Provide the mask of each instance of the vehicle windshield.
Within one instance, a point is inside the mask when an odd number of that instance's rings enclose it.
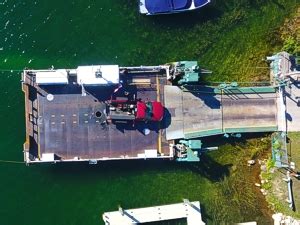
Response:
[[[158,13],[169,12],[173,10],[178,10],[187,9],[191,6],[192,0],[146,0],[145,3],[146,3],[146,7],[150,13]]]
[[[182,9],[186,9],[190,7],[191,6],[191,2],[193,1],[189,0],[172,0],[173,9],[178,10]]]
[[[147,102],[146,105],[146,114],[145,119],[147,120],[151,120],[153,116],[153,106],[151,102]]]
[[[208,3],[210,1],[208,0],[194,0],[195,7],[199,7],[204,5]]]

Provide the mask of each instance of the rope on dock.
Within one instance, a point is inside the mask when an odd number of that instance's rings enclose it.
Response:
[[[21,72],[24,70],[16,69],[0,69],[0,72]]]
[[[24,162],[18,161],[2,160],[0,160],[0,163],[6,163],[19,164],[24,164]]]

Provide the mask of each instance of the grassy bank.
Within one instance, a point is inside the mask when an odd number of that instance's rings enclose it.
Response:
[[[209,215],[214,215],[212,219],[214,224],[222,224],[222,222],[234,223],[235,222],[256,221],[260,224],[271,224],[270,213],[267,206],[264,202],[263,197],[254,185],[257,179],[259,168],[258,162],[253,166],[247,166],[247,160],[253,159],[257,159],[262,155],[267,153],[270,148],[270,138],[266,135],[265,137],[245,139],[241,142],[226,144],[218,151],[208,154],[221,165],[226,166],[228,170],[228,174],[220,177],[213,186],[214,190],[211,195],[208,195],[210,204],[209,208],[210,212]]]
[[[287,178],[286,177],[287,170],[283,168],[282,169],[278,169],[274,167],[273,162],[270,156],[269,157],[267,165],[267,171],[263,171],[261,174],[261,177],[264,182],[262,188],[266,190],[267,194],[266,199],[271,209],[276,212],[280,212],[298,219],[300,219],[300,194],[299,190],[300,186],[299,180],[293,177],[292,178],[292,188],[293,192],[294,204],[293,209],[289,207],[289,205],[286,201],[288,198],[288,192],[287,183],[283,180]],[[296,56],[300,54],[300,28],[299,23],[300,9],[298,6],[290,16],[291,17],[286,18],[284,22],[276,31],[274,37],[281,45],[278,46],[281,50],[286,51]],[[300,132],[289,132],[288,135],[288,151],[289,161],[295,163],[296,167],[295,171],[299,171],[300,160],[298,156],[300,152],[299,142]]]
[[[299,192],[300,185],[300,181],[294,177],[292,177],[292,189],[294,201],[294,211],[290,208],[288,203],[286,201],[288,198],[288,193],[287,184],[284,180],[286,177],[287,170],[283,169],[272,168],[273,172],[267,171],[262,173],[262,178],[265,180],[269,180],[269,185],[266,187],[264,187],[268,193],[266,197],[271,209],[276,212],[280,212],[284,214],[284,215],[288,215],[293,217],[300,220],[300,190]],[[299,171],[300,160],[299,156],[300,150],[300,132],[289,132],[288,135],[288,154],[290,158],[290,161],[295,163],[296,169],[295,171]]]

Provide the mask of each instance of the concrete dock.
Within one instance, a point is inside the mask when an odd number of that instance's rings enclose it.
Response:
[[[300,69],[296,62],[296,58],[286,52],[281,52],[267,59],[271,61],[271,69],[270,73],[271,79],[275,85],[282,83],[284,87],[280,87],[278,92],[282,92],[283,99],[279,100],[284,102],[285,109],[280,110],[285,111],[285,115],[286,121],[279,121],[279,131],[289,132],[300,131],[300,113],[299,115],[300,109]],[[278,105],[283,105],[282,103]]]
[[[300,81],[295,80],[290,82],[292,83],[285,89],[286,95],[286,109],[287,115],[286,113],[287,121],[287,131],[291,132],[300,131]],[[299,76],[300,78],[300,74],[299,72]]]
[[[163,221],[182,219],[187,218],[187,225],[206,225],[202,220],[201,212],[200,203],[199,201],[189,202],[188,200],[184,200],[184,202],[182,203],[173,204],[160,206],[141,208],[125,210],[121,208],[117,211],[111,212],[107,212],[103,214],[103,219],[106,225],[126,225],[141,224],[150,222]]]

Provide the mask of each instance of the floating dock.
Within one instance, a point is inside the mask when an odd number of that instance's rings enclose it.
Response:
[[[187,219],[187,225],[206,225],[202,220],[200,204],[200,201],[190,202],[186,200],[182,203],[166,205],[151,207],[125,210],[121,208],[117,211],[104,213],[102,217],[106,225],[130,225],[147,223],[152,222],[173,220],[180,219]]]

